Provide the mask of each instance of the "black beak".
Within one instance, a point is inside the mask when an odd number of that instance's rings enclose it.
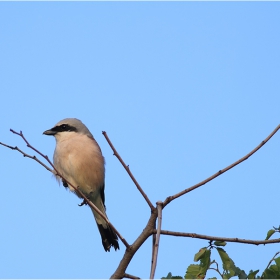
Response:
[[[55,135],[57,132],[52,129],[48,130],[47,130],[42,133],[45,135]]]

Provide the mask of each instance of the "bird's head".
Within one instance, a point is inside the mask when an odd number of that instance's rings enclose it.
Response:
[[[62,136],[69,136],[74,133],[83,134],[87,135],[92,137],[92,135],[86,126],[79,120],[75,118],[67,118],[60,121],[52,128],[43,132],[44,135],[50,135],[55,136],[56,139],[60,138]]]

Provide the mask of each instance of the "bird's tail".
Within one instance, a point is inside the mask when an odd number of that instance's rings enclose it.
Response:
[[[116,234],[113,230],[108,224],[107,227],[108,228],[104,228],[102,224],[97,224],[101,237],[103,246],[105,250],[106,251],[110,251],[111,246],[113,246],[115,250],[119,249],[118,238]]]
[[[113,246],[115,250],[119,249],[118,238],[115,232],[114,231],[102,217],[92,209],[91,209],[93,213],[99,230],[101,237],[103,246],[105,250],[106,251],[110,251],[111,246],[112,248]],[[105,208],[102,201],[98,199],[95,204],[102,213],[107,217],[105,210]]]

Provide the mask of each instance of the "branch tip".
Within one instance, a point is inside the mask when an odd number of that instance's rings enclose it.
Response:
[[[151,210],[155,209],[154,208],[153,204],[151,202],[148,197],[139,184],[131,172],[128,164],[127,166],[121,157],[116,150],[108,136],[106,132],[102,131],[104,132],[102,132],[109,145],[113,151],[113,155],[115,155],[126,170],[128,174],[131,178],[134,183],[139,191],[142,195],[144,199],[145,199]]]
[[[255,245],[266,244],[280,243],[280,237],[279,239],[261,240],[252,240],[237,238],[233,238],[221,237],[211,236],[193,233],[178,232],[163,230],[161,230],[160,233],[164,235],[179,236],[183,237],[187,237],[201,239],[211,241],[222,241],[239,243],[243,243]],[[156,233],[156,231],[154,228],[153,233]]]
[[[231,169],[242,162],[246,160],[259,150],[262,146],[268,142],[276,133],[280,128],[280,125],[278,125],[261,143],[250,152],[238,160],[221,170],[204,180],[199,183],[196,184],[172,196],[167,197],[163,203],[164,208],[167,204],[185,194],[209,182],[224,173]]]

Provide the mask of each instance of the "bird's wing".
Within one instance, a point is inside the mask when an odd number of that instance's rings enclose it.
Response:
[[[105,182],[102,187],[100,189],[100,193],[103,204],[106,210],[105,203],[105,191],[104,193],[105,187]]]

